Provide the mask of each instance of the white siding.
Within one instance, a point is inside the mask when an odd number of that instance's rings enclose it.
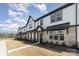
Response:
[[[39,24],[40,26],[40,20],[39,20],[35,22],[35,27],[36,29]]]
[[[76,22],[75,20],[76,20],[76,16],[75,16],[76,15],[76,7],[75,6],[77,4],[72,5],[64,9],[63,9],[63,21],[62,22],[70,22],[71,25],[75,25]],[[61,22],[60,23],[61,23]]]
[[[47,19],[47,20],[46,19],[44,23],[46,26],[48,25],[48,26],[57,25],[57,24],[62,24],[62,23],[70,22],[70,25],[75,25],[75,4],[70,6],[69,7],[65,8],[62,10],[63,11],[63,20],[57,22],[50,23],[50,21],[49,21],[50,19]],[[47,24],[47,25],[46,24]]]
[[[43,34],[43,42],[49,41],[49,37],[47,31],[44,31]]]
[[[79,24],[79,2],[77,5],[77,24]],[[79,25],[77,28],[77,37],[78,49],[79,47]]]
[[[79,24],[79,3],[77,5],[77,13],[78,17],[77,15],[78,19],[77,21],[78,21],[77,23]]]
[[[49,26],[48,26],[57,25],[57,24],[62,24],[62,23],[70,22],[70,25],[75,25],[76,24],[76,4],[74,4],[68,7],[66,7],[66,8],[62,9],[62,13],[63,13],[63,20],[57,22],[54,22],[52,23],[50,22],[51,19],[50,19],[50,15],[45,17],[42,19],[43,20],[43,25],[42,26],[44,29]],[[70,42],[73,42],[73,44],[75,44],[75,29],[72,30],[72,28],[69,29],[69,32],[70,32],[67,36],[66,31],[64,31],[65,33],[66,34],[65,37],[66,39],[64,40],[65,41],[67,45],[71,45]],[[28,24],[27,27],[25,27],[26,28],[20,29],[18,32],[25,32],[26,31],[34,30],[34,21],[31,19],[30,19]],[[43,40],[45,42],[45,41],[51,42],[52,41],[53,43],[56,43],[56,40],[51,40],[49,39],[49,32],[48,32],[48,35],[46,31],[43,32]],[[79,47],[79,27],[77,27],[77,34],[78,36],[77,36],[77,39],[78,39],[77,41],[78,42],[78,47]],[[79,24],[79,17],[78,16],[79,16],[79,4],[77,5],[77,9],[78,9],[77,14],[78,15],[77,17],[78,17],[77,19],[78,19],[77,21],[78,21],[77,24]],[[40,25],[40,21],[41,19],[35,22],[35,28],[37,28],[38,25]],[[29,29],[29,24],[32,24],[32,28],[31,29]],[[40,35],[40,32],[38,33],[38,41],[40,39],[40,36],[39,35]],[[34,38],[34,33],[32,32],[32,39]],[[61,44],[62,41],[59,41],[59,44]],[[37,31],[40,31],[41,29],[40,28]],[[37,33],[36,33],[36,37],[35,38],[37,38]],[[29,38],[30,38],[30,33],[29,33]],[[22,35],[22,37],[25,37]],[[25,29],[25,31],[24,30]],[[28,35],[27,36],[28,37]],[[72,30],[72,31],[71,31]]]
[[[46,28],[50,23],[50,16],[46,16],[48,17],[43,18],[43,28]]]
[[[77,39],[78,49],[79,47],[79,25],[77,28]]]
[[[34,28],[34,21],[32,21],[28,23],[27,27],[27,31],[35,29]],[[29,25],[30,24],[32,24],[32,28],[30,30]]]

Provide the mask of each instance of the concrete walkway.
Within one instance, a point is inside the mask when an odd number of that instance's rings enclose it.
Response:
[[[6,40],[0,40],[0,56],[6,56]]]

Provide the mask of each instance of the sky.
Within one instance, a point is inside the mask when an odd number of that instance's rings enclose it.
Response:
[[[10,4],[6,3],[0,3],[0,32],[16,32],[18,28],[19,27],[20,27],[24,26],[27,22],[29,16],[31,16],[35,19],[36,19],[41,16],[59,7],[63,5],[62,3],[45,3],[47,4],[43,3],[35,3],[37,4],[31,3],[8,3]]]

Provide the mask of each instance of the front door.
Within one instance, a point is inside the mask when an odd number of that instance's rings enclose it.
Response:
[[[42,33],[40,33],[40,43],[42,43],[43,37]]]
[[[38,31],[37,34],[37,42],[39,41],[38,38],[39,40],[38,35]]]

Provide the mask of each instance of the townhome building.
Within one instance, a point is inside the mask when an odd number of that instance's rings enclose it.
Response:
[[[18,28],[17,33],[17,35],[16,33],[18,39],[29,40],[33,42],[37,42],[44,43],[46,42],[55,44],[68,46],[72,47],[76,47],[79,48],[79,16],[78,18],[79,14],[79,4],[75,3],[68,3],[64,5],[46,14],[36,19],[33,19],[30,15],[27,22],[25,26]]]

